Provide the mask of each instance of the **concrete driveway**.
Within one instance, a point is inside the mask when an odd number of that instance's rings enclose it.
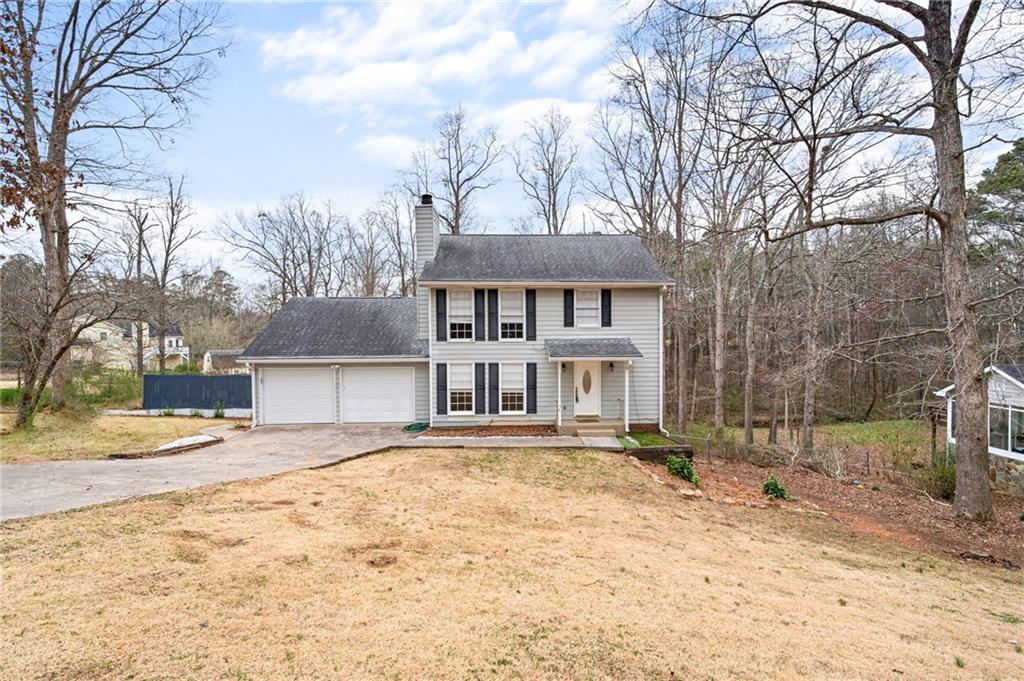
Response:
[[[403,432],[399,426],[267,426],[234,435],[222,443],[189,453],[147,459],[58,461],[26,464],[7,464],[0,467],[0,521],[72,509],[140,496],[190,488],[204,485],[266,476],[291,470],[321,466],[352,458],[376,449],[404,444],[415,435]]]

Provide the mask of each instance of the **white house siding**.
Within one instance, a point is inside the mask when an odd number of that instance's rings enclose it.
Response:
[[[415,415],[416,421],[425,423],[429,421],[429,411],[430,407],[429,392],[431,383],[429,377],[428,364],[424,362],[415,365]]]
[[[644,357],[633,360],[630,376],[630,422],[658,422],[660,317],[659,312],[660,289],[656,287],[644,288],[612,288],[612,327],[584,328],[563,326],[563,286],[555,288],[536,288],[537,341],[432,342],[431,373],[433,378],[436,363],[536,362],[537,366],[537,414],[511,416],[489,414],[457,416],[437,414],[432,379],[430,400],[434,426],[529,422],[554,423],[556,407],[556,390],[560,363],[549,361],[544,341],[550,338],[623,337],[630,339]],[[624,363],[616,360],[614,372],[610,372],[607,362],[602,362],[602,416],[619,419],[623,412],[619,400],[623,397]],[[567,361],[567,369],[562,379],[563,419],[572,416],[572,363]],[[429,332],[435,337],[433,303],[430,307]]]
[[[988,389],[990,404],[1007,404],[1020,407],[1024,407],[1024,390],[1009,380],[993,371],[989,376]]]

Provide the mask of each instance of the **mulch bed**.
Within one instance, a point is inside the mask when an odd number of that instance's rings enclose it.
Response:
[[[432,428],[424,432],[422,436],[431,437],[502,437],[525,436],[548,436],[557,435],[557,431],[553,425],[507,425],[505,426],[485,426]]]
[[[861,486],[851,484],[851,480],[835,480],[801,467],[764,468],[746,462],[717,460],[709,471],[707,464],[696,463],[703,484],[712,494],[732,491],[733,496],[748,500],[760,496],[760,489],[768,475],[773,474],[801,502],[824,511],[860,532],[894,541],[914,549],[934,552],[957,558],[1012,568],[1024,565],[1024,498],[994,494],[995,522],[979,523],[953,517],[952,504],[929,498],[917,490],[875,476],[860,478]],[[750,493],[740,493],[736,486],[745,487]]]

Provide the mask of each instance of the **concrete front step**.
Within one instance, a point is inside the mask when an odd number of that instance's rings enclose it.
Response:
[[[616,437],[616,430],[613,428],[579,427],[576,432],[577,436],[582,438],[587,437]]]

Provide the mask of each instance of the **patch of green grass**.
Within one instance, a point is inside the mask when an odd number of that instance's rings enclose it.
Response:
[[[930,436],[927,424],[913,420],[887,420],[883,421],[851,422],[834,423],[818,426],[819,430],[827,437],[856,446],[868,447],[884,445],[890,446],[897,441],[925,452],[930,445]]]
[[[956,656],[954,662],[957,667],[962,669],[966,667],[964,660],[958,656]]]
[[[669,446],[675,444],[670,440],[658,433],[654,432],[630,432],[629,436],[636,440],[639,446]]]
[[[1012,613],[1006,612],[997,612],[986,609],[986,612],[1002,622],[1009,624],[1024,624],[1024,619]]]

